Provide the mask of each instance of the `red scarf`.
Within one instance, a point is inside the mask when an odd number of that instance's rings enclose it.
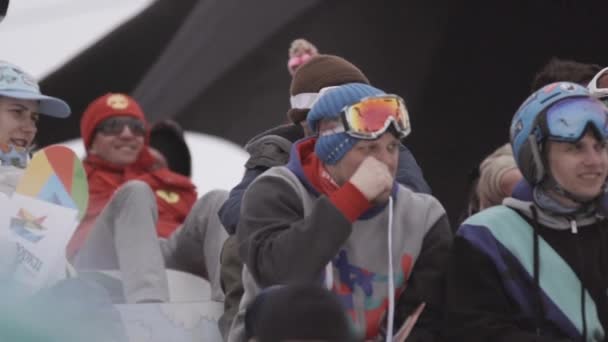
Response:
[[[301,143],[298,147],[298,151],[301,159],[303,172],[308,180],[314,188],[318,192],[329,197],[330,201],[340,210],[349,221],[353,222],[357,220],[365,211],[371,207],[371,204],[358,189],[352,183],[347,182],[340,187],[326,169],[321,161],[314,152],[314,147],[315,139],[310,139]]]

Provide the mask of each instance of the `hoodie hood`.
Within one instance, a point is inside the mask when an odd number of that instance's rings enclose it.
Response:
[[[251,169],[257,167],[269,168],[274,166],[285,165],[289,160],[289,156],[293,143],[304,137],[303,128],[299,125],[290,124],[276,127],[262,133],[251,139],[245,146],[245,150],[249,153],[250,157],[244,167]]]

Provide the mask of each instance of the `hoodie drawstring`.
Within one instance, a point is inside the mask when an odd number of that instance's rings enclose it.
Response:
[[[391,342],[393,335],[393,331],[395,300],[394,275],[393,264],[392,246],[393,216],[393,199],[390,195],[388,204],[389,208],[388,217],[388,281],[388,308],[386,341]]]
[[[533,234],[534,232],[533,241],[533,268],[535,287],[536,291],[535,295],[536,303],[536,318],[535,316],[536,332],[537,336],[541,336],[542,332],[542,326],[545,314],[542,299],[542,290],[540,284],[540,267],[539,244],[539,230],[538,215],[537,210],[535,206],[529,206],[533,216]]]
[[[585,289],[583,279],[585,273],[584,268],[584,262],[583,255],[581,247],[580,238],[581,238],[578,233],[578,229],[577,224],[575,219],[569,217],[571,228],[572,234],[576,235],[575,240],[577,252],[578,261],[580,269],[580,279],[581,287],[580,298],[581,306],[582,332],[582,341],[587,341],[587,331],[586,312]]]
[[[332,291],[333,287],[334,280],[333,279],[333,274],[332,263],[331,261],[326,265],[325,270],[325,284],[326,288],[330,291]]]

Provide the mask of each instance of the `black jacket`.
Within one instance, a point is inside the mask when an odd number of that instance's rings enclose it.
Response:
[[[546,319],[546,308],[537,301],[530,303],[539,314],[535,317],[529,317],[506,288],[505,277],[487,253],[475,246],[471,239],[463,236],[462,231],[467,224],[467,221],[461,227],[454,242],[448,274],[447,293],[447,321],[446,332],[450,340],[457,341],[571,341],[576,340],[564,332],[564,327],[558,326]],[[608,328],[608,301],[607,297],[608,281],[608,221],[600,217],[587,216],[583,219],[560,217],[549,215],[536,207],[536,216],[531,208],[532,203],[509,198],[505,204],[515,210],[530,226],[530,234],[534,234],[534,230],[567,263],[596,304],[598,317],[604,329]],[[526,278],[512,260],[514,267],[509,267],[510,277]],[[533,282],[528,282],[528,290],[535,294],[539,293]],[[571,229],[573,219],[577,224],[577,233]],[[538,258],[538,267],[543,268],[543,260]],[[578,305],[570,310],[582,310],[582,305]],[[505,254],[505,261],[510,259]]]

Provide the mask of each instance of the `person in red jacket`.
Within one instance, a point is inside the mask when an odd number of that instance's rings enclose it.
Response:
[[[157,233],[161,237],[168,237],[183,222],[197,198],[195,187],[189,178],[173,172],[166,168],[159,168],[148,148],[148,127],[143,111],[135,100],[126,95],[109,93],[92,102],[85,111],[81,120],[81,133],[87,154],[84,163],[89,185],[89,206],[85,217],[68,246],[68,253],[71,258],[78,252],[97,217],[110,200],[116,189],[130,180],[140,180],[147,184],[155,194],[158,211]]]
[[[81,133],[87,153],[84,162],[89,184],[89,206],[83,220],[70,241],[67,251],[69,257],[78,269],[121,269],[124,295],[127,302],[158,301],[168,301],[168,293],[165,266],[180,269],[206,277],[214,265],[205,264],[205,241],[209,239],[206,229],[211,225],[224,235],[214,203],[222,204],[227,193],[213,192],[200,199],[196,206],[197,193],[190,179],[158,164],[149,150],[149,130],[143,111],[134,99],[124,94],[110,93],[95,99],[86,109],[81,119]],[[223,236],[217,236],[223,242]]]

